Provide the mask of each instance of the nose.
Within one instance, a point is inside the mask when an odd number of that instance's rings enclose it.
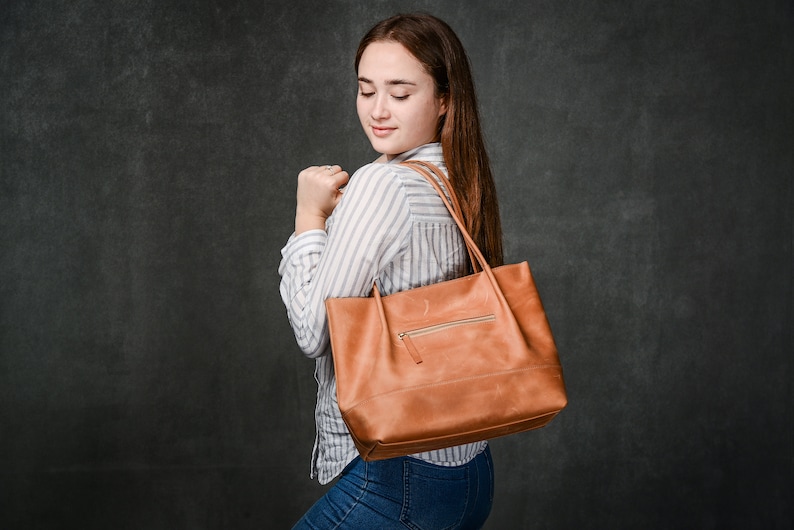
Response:
[[[380,120],[387,119],[389,116],[387,94],[376,94],[375,99],[371,113],[372,118],[376,120]]]

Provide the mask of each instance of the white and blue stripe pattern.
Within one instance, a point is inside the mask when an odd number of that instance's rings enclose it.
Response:
[[[331,297],[368,296],[376,280],[383,295],[462,276],[466,273],[468,256],[465,244],[457,227],[435,191],[420,174],[398,163],[404,160],[417,159],[434,163],[446,172],[440,144],[434,143],[404,153],[388,163],[375,163],[364,166],[352,176],[341,201],[326,223],[326,231],[314,230],[290,237],[282,251],[280,291],[299,346],[306,355],[316,360],[315,377],[318,383],[318,398],[315,414],[317,433],[312,460],[311,476],[323,484],[330,482],[358,454],[341,417],[336,400],[336,391],[324,301]],[[440,465],[451,466],[466,463],[485,448],[485,441],[414,455],[419,458]]]

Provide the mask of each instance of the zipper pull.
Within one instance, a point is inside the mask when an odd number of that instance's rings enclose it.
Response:
[[[398,337],[402,340],[409,352],[415,363],[418,364],[422,363],[423,361],[418,351],[414,345],[408,333],[403,332],[398,334]]]

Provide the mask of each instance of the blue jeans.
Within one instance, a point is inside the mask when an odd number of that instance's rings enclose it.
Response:
[[[402,457],[366,463],[359,456],[345,468],[338,481],[303,517],[293,529],[333,530],[338,529],[382,530],[407,528],[417,530],[456,529],[476,529],[482,527],[490,512],[493,499],[493,467],[490,450],[488,447],[468,464],[455,467],[443,467],[409,457]]]

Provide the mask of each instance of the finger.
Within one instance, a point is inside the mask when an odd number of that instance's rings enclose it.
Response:
[[[348,182],[350,178],[348,172],[341,170],[338,172],[333,174],[332,176],[335,182],[338,189],[344,187]]]
[[[317,166],[310,166],[305,168],[301,173],[323,174],[332,174],[339,171],[340,167],[331,165],[319,165]]]

